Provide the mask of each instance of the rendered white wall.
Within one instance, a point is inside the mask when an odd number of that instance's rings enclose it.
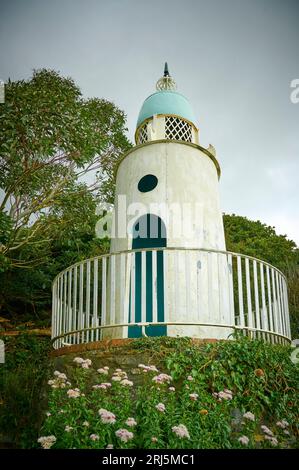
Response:
[[[200,248],[226,250],[222,217],[219,202],[218,179],[215,163],[197,147],[172,141],[152,143],[135,148],[123,159],[118,168],[116,184],[115,213],[118,214],[118,195],[126,195],[126,207],[119,210],[122,216],[130,204],[139,202],[145,205],[141,212],[127,215],[127,222],[131,221],[131,227],[138,217],[149,212],[163,218],[167,232],[167,247]],[[172,322],[179,321],[220,324],[227,325],[232,323],[229,299],[230,270],[225,256],[214,254],[220,257],[217,264],[215,257],[194,251],[190,253],[188,262],[191,275],[186,274],[186,260],[180,259],[184,255],[180,252],[177,265],[170,251],[167,255],[167,304],[166,321]],[[203,338],[226,339],[232,332],[231,328],[216,327],[167,326],[168,336],[189,336]],[[178,227],[182,220],[178,221],[175,214],[169,209],[174,204],[191,205],[190,218],[185,212],[184,221],[190,224],[192,234],[187,235],[183,232],[179,235],[172,233],[172,227]],[[154,174],[158,179],[158,185],[151,191],[143,193],[138,190],[138,181],[147,174]],[[111,253],[132,249],[131,234],[123,238],[113,238],[111,244]],[[104,337],[127,337],[127,328],[119,328],[118,331],[104,331]],[[116,304],[120,306],[120,295],[126,280],[122,279],[116,287]],[[173,290],[175,276],[179,276],[179,292]],[[119,309],[115,310],[115,324],[124,320],[120,316]],[[159,203],[164,203],[165,212],[159,210]],[[118,220],[116,219],[114,228],[118,229]],[[156,208],[149,204],[157,203]],[[196,207],[198,212],[192,212]]]

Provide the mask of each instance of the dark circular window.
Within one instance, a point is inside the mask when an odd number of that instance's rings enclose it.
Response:
[[[139,180],[138,186],[138,190],[141,192],[148,192],[152,190],[157,186],[158,182],[158,180],[156,176],[151,174],[147,174],[149,175],[146,175]]]

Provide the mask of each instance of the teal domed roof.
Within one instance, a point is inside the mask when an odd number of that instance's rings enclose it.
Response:
[[[175,91],[167,90],[158,91],[147,98],[144,102],[139,113],[137,123],[137,127],[145,120],[155,115],[159,114],[172,115],[176,115],[186,119],[194,123],[196,119],[194,115],[190,104],[186,97],[179,93]]]

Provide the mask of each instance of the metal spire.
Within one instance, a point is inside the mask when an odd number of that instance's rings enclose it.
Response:
[[[170,76],[168,68],[168,66],[167,62],[165,62],[164,71],[164,77],[168,77]]]

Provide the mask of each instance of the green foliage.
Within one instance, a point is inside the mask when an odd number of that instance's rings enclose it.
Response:
[[[49,395],[49,415],[45,420],[41,432],[43,436],[56,436],[55,448],[105,448],[111,444],[116,448],[191,448],[195,449],[210,448],[240,448],[245,446],[239,440],[243,435],[248,439],[247,448],[287,448],[298,447],[298,367],[290,361],[290,347],[265,344],[259,341],[252,341],[242,337],[237,340],[207,344],[196,345],[186,338],[158,338],[140,339],[130,343],[128,353],[147,352],[151,357],[152,370],[142,365],[127,371],[119,369],[106,371],[101,368],[97,373],[93,367],[83,369],[79,363],[68,367],[68,377],[59,379],[59,374],[54,376]],[[110,423],[104,423],[98,410],[104,409],[115,415]],[[124,443],[116,434],[119,429],[125,429],[134,434]],[[179,437],[176,433],[182,424],[188,429],[181,428],[186,437]],[[132,417],[137,422],[131,427],[126,421]],[[128,374],[133,383],[122,382]],[[102,383],[112,384],[105,387],[92,388]],[[78,396],[68,397],[75,389]],[[91,435],[97,435],[96,440],[92,440]],[[163,371],[165,375],[155,379]],[[127,354],[124,347],[122,354]]]
[[[108,181],[112,183],[115,164],[130,145],[125,135],[125,115],[112,103],[103,99],[83,99],[81,92],[72,79],[62,77],[55,71],[42,69],[34,72],[31,79],[7,83],[6,89],[6,101],[0,108],[1,131],[0,140],[0,187],[3,193],[3,199],[0,205],[0,217],[1,239],[0,252],[7,262],[2,264],[2,270],[8,265],[16,268],[31,266],[42,263],[45,256],[43,251],[54,234],[51,225],[51,215],[57,215],[57,209],[63,200],[65,209],[88,190],[87,185],[78,182],[90,171],[98,172],[98,183],[91,185],[92,190],[107,199],[111,195],[104,192],[107,185],[101,189],[100,184]],[[23,256],[23,247],[31,247],[30,256]],[[80,200],[81,216],[82,220],[83,202]],[[59,225],[60,217],[55,217],[55,223]]]
[[[241,216],[224,214],[223,218],[225,233],[227,250],[252,256],[268,262],[282,271],[287,276],[292,337],[299,338],[299,250],[295,243],[284,235],[277,235],[274,228],[266,225],[258,221],[253,221]]]
[[[50,312],[51,283],[56,274],[71,264],[84,258],[106,252],[109,247],[107,240],[98,240],[95,236],[95,225],[98,218],[95,214],[96,205],[101,200],[109,200],[114,190],[114,169],[119,158],[131,146],[125,134],[125,115],[112,103],[103,99],[84,99],[80,90],[72,79],[63,77],[54,71],[42,69],[35,71],[29,80],[10,82],[6,85],[6,101],[0,108],[1,129],[0,142],[0,187],[2,191],[2,200],[0,206],[0,308],[2,315],[16,316],[22,314],[40,317]],[[87,186],[83,178],[91,170],[96,182]]]
[[[10,446],[15,447],[23,447],[27,448],[36,447],[36,440],[41,421],[41,412],[46,403],[46,397],[43,393],[44,385],[48,372],[49,364],[48,353],[50,349],[50,342],[48,338],[40,338],[25,334],[15,337],[8,337],[4,338],[5,344],[5,364],[1,364],[0,385],[0,399],[1,403],[0,407],[1,411],[0,416],[0,440]]]
[[[224,224],[227,250],[249,255],[267,261],[283,271],[287,270],[291,266],[298,264],[299,256],[299,251],[296,245],[292,240],[288,240],[286,235],[277,235],[274,227],[267,226],[259,221],[253,221],[241,216],[224,214],[223,218]]]

